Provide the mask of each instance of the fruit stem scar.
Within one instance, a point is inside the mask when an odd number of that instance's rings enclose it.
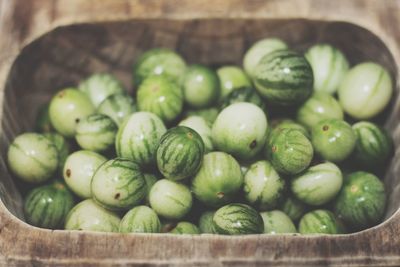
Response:
[[[257,146],[257,142],[258,141],[254,140],[250,143],[249,147],[252,149],[253,149]]]
[[[70,177],[71,173],[71,170],[69,169],[67,169],[66,172],[67,177]]]
[[[352,193],[356,193],[358,191],[358,187],[356,185],[352,185],[350,189],[350,190]]]
[[[118,194],[115,194],[114,198],[117,199],[121,198],[120,197],[120,193],[116,193]]]
[[[216,194],[219,199],[222,199],[224,196],[224,192],[219,192]]]
[[[188,133],[187,134],[188,138],[191,139],[193,138],[193,134],[190,132]]]
[[[329,126],[328,125],[324,125],[322,128],[323,131],[325,131],[329,130]]]

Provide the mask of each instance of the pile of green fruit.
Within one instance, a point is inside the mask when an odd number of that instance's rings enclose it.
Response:
[[[382,127],[371,121],[386,108],[393,93],[392,80],[387,70],[378,64],[367,62],[350,67],[344,53],[329,44],[315,44],[303,55],[290,49],[282,40],[271,38],[256,42],[244,55],[243,69],[237,66],[223,66],[215,70],[202,65],[187,65],[180,55],[168,49],[152,49],[141,55],[133,66],[133,80],[136,97],[128,95],[119,81],[111,74],[94,74],[74,88],[63,89],[55,94],[49,103],[41,109],[36,124],[36,133],[24,133],[15,138],[8,150],[8,165],[13,174],[24,182],[36,186],[26,195],[24,209],[27,222],[43,228],[93,231],[191,234],[208,233],[231,235],[268,233],[339,234],[365,229],[381,222],[385,212],[387,197],[381,178],[392,153],[392,139]]]

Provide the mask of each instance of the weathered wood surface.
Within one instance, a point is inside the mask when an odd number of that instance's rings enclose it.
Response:
[[[195,236],[149,235],[145,234],[129,235],[44,230],[29,226],[14,216],[22,218],[21,199],[10,176],[6,171],[4,156],[6,145],[14,135],[29,127],[38,104],[48,99],[52,92],[64,86],[72,85],[93,71],[111,71],[121,79],[130,91],[130,69],[133,58],[149,47],[164,46],[176,49],[190,61],[212,64],[239,63],[242,53],[251,42],[267,35],[280,36],[300,50],[317,41],[330,41],[344,50],[353,63],[368,59],[374,59],[386,66],[395,77],[399,77],[400,47],[400,1],[394,0],[277,0],[273,1],[253,0],[216,0],[212,1],[190,0],[135,0],[1,0],[0,5],[0,113],[2,124],[1,132],[0,187],[0,266],[211,266],[285,266],[289,265],[304,266],[400,266],[400,213],[396,212],[400,206],[399,157],[397,152],[385,180],[390,196],[386,223],[356,234],[337,236],[268,236],[264,235],[233,237],[205,235]],[[400,135],[397,126],[400,119],[400,102],[394,99],[387,126],[392,132],[398,147]],[[56,28],[74,24],[85,25],[61,28],[35,42],[35,40]],[[354,26],[329,21],[349,22],[364,27],[376,35]],[[309,20],[322,20],[318,24]]]

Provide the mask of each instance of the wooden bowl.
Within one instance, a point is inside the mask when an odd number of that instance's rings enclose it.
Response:
[[[16,185],[17,181],[8,172],[5,159],[8,145],[17,134],[30,129],[38,106],[49,99],[56,90],[72,85],[92,73],[105,71],[114,73],[131,90],[131,66],[136,57],[145,50],[154,47],[167,47],[178,50],[190,63],[203,63],[216,66],[229,63],[240,64],[243,53],[251,43],[263,37],[275,36],[283,39],[300,52],[315,42],[329,42],[343,50],[353,64],[367,60],[373,60],[385,66],[392,73],[397,89],[390,108],[386,112],[385,125],[394,138],[397,152],[400,139],[398,125],[400,118],[400,104],[397,98],[400,54],[400,1],[296,0],[273,1],[219,0],[209,1],[191,0],[147,1],[107,0],[100,1],[44,0],[2,0],[0,4],[0,62],[1,144],[0,213],[0,266],[152,266],[263,266],[268,264],[306,266],[348,265],[391,266],[400,265],[400,192],[399,173],[400,163],[398,152],[390,164],[384,181],[389,195],[389,201],[385,222],[368,230],[348,235],[326,236],[272,235],[228,236],[207,235],[193,236],[179,236],[163,234],[123,234],[38,229],[23,222],[22,199]]]

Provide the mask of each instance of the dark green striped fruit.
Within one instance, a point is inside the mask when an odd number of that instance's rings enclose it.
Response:
[[[201,233],[216,233],[214,232],[213,223],[213,217],[215,213],[215,211],[207,211],[202,213],[199,219],[199,224],[198,222],[199,228]]]
[[[265,113],[257,106],[251,103],[240,102],[230,105],[221,111],[213,125],[212,130],[212,139],[215,146],[218,150],[223,151],[243,160],[247,160],[253,158],[257,153],[261,151],[265,144],[267,137],[267,132],[268,122]]]
[[[136,86],[142,83],[142,81],[151,76],[155,76],[162,75],[167,76],[171,79],[177,82],[181,82],[186,69],[186,64],[184,60],[180,55],[173,51],[168,49],[162,48],[154,48],[156,49],[151,49],[142,54],[134,65],[133,68],[133,81]]]
[[[287,44],[281,40],[277,38],[265,38],[256,42],[248,49],[243,58],[243,65],[244,69],[249,76],[252,77],[254,76],[255,69],[261,58],[268,54],[277,50],[288,49]]]
[[[241,68],[236,66],[222,66],[224,67],[220,67],[217,71],[218,79],[219,77],[221,92],[220,90],[219,102],[223,101],[223,100],[228,94],[234,90],[244,87],[249,87],[251,86],[251,82],[249,78]]]
[[[283,202],[281,206],[280,207],[281,210],[290,217],[292,221],[296,222],[306,213],[308,208],[306,204],[300,201],[294,197],[289,195]]]
[[[315,210],[305,214],[301,219],[299,223],[299,232],[302,234],[343,234],[344,230],[342,226],[335,216],[331,211],[325,210]]]
[[[252,164],[246,173],[244,177],[244,191],[246,200],[252,205],[258,207],[259,210],[268,210],[276,208],[284,196],[285,182],[273,168],[270,162],[264,160],[258,161]]]
[[[232,201],[243,185],[243,176],[239,164],[233,157],[226,153],[222,152],[210,152],[204,156],[203,163],[200,169],[192,181],[192,190],[196,198],[205,204],[212,207],[220,207]]]
[[[316,44],[308,49],[305,55],[313,70],[314,78],[314,91],[325,92],[331,94],[335,93],[343,79],[349,68],[349,64],[344,54],[338,49],[328,44]]]
[[[129,117],[133,113],[137,111],[136,103],[133,98],[127,94],[113,94],[105,99],[103,102],[101,102],[97,109],[98,114],[103,114],[109,116],[119,127],[123,123],[125,119]]]
[[[220,234],[229,235],[259,234],[264,232],[264,225],[263,220],[261,216],[256,210],[249,206],[244,204],[234,203],[222,207],[215,212],[213,219],[213,223],[215,231]]]
[[[56,181],[50,184],[38,187],[32,190],[25,199],[24,208],[25,217],[27,222],[35,226],[52,229],[57,229],[63,226],[67,215],[74,205],[74,199],[72,194],[62,181]]]
[[[251,87],[241,87],[243,88],[236,89],[229,93],[223,101],[221,105],[221,109],[223,109],[228,106],[235,103],[242,102],[247,102],[252,103],[258,106],[263,110],[265,110],[265,106],[264,101],[259,95],[255,89]]]
[[[220,90],[219,85],[219,81],[218,77],[215,72],[211,69],[202,65],[191,65],[187,70],[184,76],[183,85],[184,98],[185,102],[191,107],[196,108],[202,108],[210,106],[215,103],[219,96]]]
[[[179,125],[188,127],[196,131],[201,137],[203,141],[205,148],[205,153],[213,151],[213,145],[211,137],[211,124],[204,119],[203,117],[197,116],[190,116],[180,122]]]
[[[150,208],[146,206],[137,206],[126,213],[122,219],[119,228],[119,232],[124,233],[159,233],[161,230],[161,224],[159,219],[156,213]]]
[[[116,143],[115,141],[117,155],[120,157],[130,159],[138,163],[143,167],[153,166],[156,162],[156,151],[160,140],[162,136],[166,131],[166,127],[160,118],[149,112],[137,112],[130,116],[119,129],[116,138]]]
[[[266,154],[276,171],[283,174],[291,175],[300,173],[308,167],[313,157],[313,148],[311,143],[305,135],[299,130],[287,128],[279,128],[273,130],[270,135],[266,147]]]
[[[270,132],[274,129],[286,129],[284,128],[295,129],[301,131],[307,138],[311,139],[311,136],[309,132],[305,127],[298,123],[290,119],[276,119],[271,121],[271,126],[273,126],[268,128],[269,132]]]
[[[113,210],[126,210],[140,203],[140,201],[146,196],[146,186],[143,175],[138,164],[128,159],[117,158],[108,161],[103,164],[97,169],[92,178],[91,189],[93,199],[106,208]]]
[[[58,92],[52,99],[50,103],[49,112],[50,119],[53,126],[57,132],[64,136],[69,138],[73,137],[76,133],[76,127],[78,122],[82,119],[90,115],[95,113],[95,108],[85,93],[74,88],[68,88]]]
[[[77,124],[75,137],[77,142],[82,149],[98,152],[104,152],[110,149],[114,145],[118,127],[113,120],[109,117],[105,115],[101,114],[93,114],[83,119]]]
[[[180,222],[169,232],[172,234],[199,234],[201,233],[198,227],[195,225],[189,222],[183,221],[184,222]]]
[[[70,146],[67,140],[61,135],[57,133],[44,133],[43,135],[51,141],[55,146],[58,152],[58,170],[62,175],[64,165],[68,156],[70,153]]]
[[[355,148],[353,152],[354,159],[364,167],[370,170],[373,169],[378,169],[384,165],[387,161],[392,152],[393,148],[393,142],[390,136],[386,130],[373,123],[365,121],[355,123],[352,127],[356,135],[357,139]]]
[[[151,112],[155,114],[161,118],[165,123],[170,123],[179,116],[182,111],[183,107],[183,94],[180,86],[176,83],[170,80],[164,76],[152,76],[143,81],[143,82],[139,87],[137,93],[137,99],[138,109],[141,111],[146,111]]]
[[[269,234],[295,233],[297,233],[296,227],[295,226],[290,218],[290,217],[283,212],[278,210],[272,210],[274,211],[261,212],[260,214],[263,219],[264,225],[264,233]]]
[[[37,113],[35,124],[35,131],[41,133],[47,133],[53,131],[53,127],[51,124],[49,113],[49,103],[48,103],[41,105]]]
[[[165,179],[163,179],[156,182],[153,186],[150,192],[149,201],[151,206],[156,213],[164,218],[174,220],[178,220],[184,217],[190,210],[192,206],[192,195],[190,191],[186,185],[176,182]]]
[[[324,204],[330,201],[337,195],[340,190],[342,186],[343,181],[342,174],[339,168],[334,164],[329,162],[325,162],[311,167],[301,174],[294,177],[291,182],[291,190],[296,198],[300,200],[309,205],[316,206]]]
[[[95,152],[83,150],[75,152],[68,156],[64,165],[63,174],[64,180],[68,186],[75,194],[84,199],[92,197],[91,190],[91,183],[93,175],[100,165],[107,161],[105,157]]]
[[[195,174],[199,169],[203,159],[204,149],[204,144],[200,135],[195,131],[190,128],[183,126],[178,126],[168,130],[162,137],[159,145],[157,149],[157,165],[159,170],[167,179],[176,180],[180,180],[186,178]]]
[[[79,85],[79,89],[87,95],[94,106],[97,107],[108,97],[114,94],[123,94],[124,90],[121,83],[113,75],[106,73],[98,73],[92,75],[83,81]]]
[[[86,231],[109,232],[119,232],[120,219],[117,214],[104,208],[91,199],[87,199],[77,204],[68,214],[66,219],[65,228],[67,230],[82,230]]]
[[[316,124],[322,120],[327,119],[343,119],[344,117],[343,111],[340,105],[336,99],[328,93],[322,92],[316,92],[305,102],[304,102],[297,112],[297,121],[310,129]]]
[[[16,137],[10,145],[8,151],[7,157],[8,161],[8,165],[12,173],[25,182],[34,183],[41,183],[51,178],[58,168],[59,159],[57,147],[47,138],[43,134],[29,133],[25,133]]]
[[[315,125],[312,129],[312,143],[316,152],[323,158],[326,160],[334,162],[340,162],[347,158],[352,152],[355,146],[356,142],[356,137],[355,133],[351,127],[348,123],[342,120],[336,119],[327,119],[321,121]]]
[[[344,185],[335,202],[334,206],[335,212],[347,225],[356,230],[364,229],[375,225],[381,221],[385,212],[386,202],[386,195],[384,185],[375,175],[365,172],[358,171],[347,175],[344,180]]]
[[[280,50],[268,54],[263,57],[256,66],[253,80],[256,88],[263,98],[264,97],[270,103],[283,106],[294,105],[302,103],[311,95],[313,88],[313,73],[311,67],[305,58],[297,53],[289,50]]]

